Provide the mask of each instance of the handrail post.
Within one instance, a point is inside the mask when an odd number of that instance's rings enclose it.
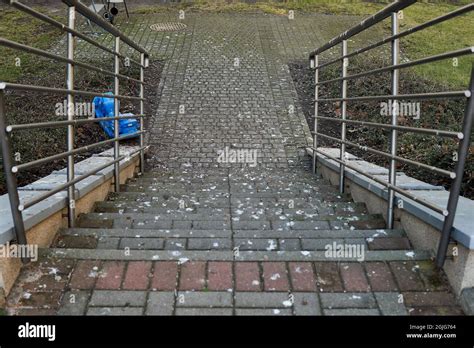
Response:
[[[397,163],[393,156],[397,156],[397,143],[398,133],[396,129],[392,128],[390,132],[390,153],[392,157],[389,168],[389,183],[394,186],[396,185],[396,167]],[[387,229],[393,229],[394,225],[394,215],[395,193],[391,188],[388,188],[387,213]],[[391,65],[399,65],[399,39],[392,40],[391,49]],[[391,113],[391,126],[398,126],[398,117],[399,109],[397,100],[393,100],[389,102]],[[399,69],[394,69],[391,74],[391,83],[392,95],[395,96],[399,93]],[[398,13],[394,12],[391,16],[391,26],[392,36],[397,35],[399,31]]]
[[[458,157],[455,170],[456,175],[450,189],[450,193],[447,206],[447,210],[448,214],[445,218],[441,232],[441,236],[436,257],[436,264],[439,268],[443,267],[445,261],[452,229],[454,221],[458,202],[463,178],[464,170],[469,153],[470,143],[470,138],[474,121],[474,66],[471,72],[471,77],[469,89],[471,93],[467,103],[462,128],[463,138],[460,140],[457,153]]]
[[[114,79],[114,92],[115,96],[114,103],[114,115],[115,117],[119,116],[119,111],[120,109],[119,104],[119,100],[117,97],[120,93],[120,81],[118,75],[120,72],[120,56],[119,58],[120,50],[120,37],[116,35],[115,40],[115,52],[116,54],[114,58],[115,73],[116,75]],[[114,123],[114,159],[117,160],[120,156],[120,145],[118,139],[120,135],[119,120],[115,118]],[[114,184],[115,192],[120,192],[120,163],[118,160],[114,165]]]
[[[5,175],[5,180],[8,192],[16,239],[17,243],[21,245],[27,244],[27,242],[24,223],[22,215],[22,208],[20,205],[20,201],[18,191],[16,175],[12,171],[13,163],[10,142],[11,141],[10,134],[6,132],[6,123],[5,100],[4,91],[0,89],[0,141],[3,163],[3,167]],[[24,262],[28,260],[23,259]]]
[[[141,80],[140,89],[140,98],[142,98],[140,101],[140,115],[144,115],[145,112],[144,107],[144,74],[145,58],[145,54],[141,52],[140,57],[140,64],[141,62],[140,71],[140,82]],[[145,163],[144,150],[142,149],[140,152],[140,173],[143,174],[145,170]],[[144,147],[144,133],[140,133],[139,141],[140,149]],[[140,132],[144,132],[144,117],[140,117],[139,121],[140,123]]]
[[[317,174],[317,153],[316,151],[318,144],[317,134],[318,130],[318,121],[319,107],[318,103],[319,91],[319,55],[315,55],[311,62],[313,66],[312,66],[315,70],[315,76],[314,74],[315,82],[315,88],[314,119],[314,123],[313,132],[314,130],[313,139],[313,160],[312,164],[313,174]]]
[[[340,166],[339,187],[340,194],[344,193],[345,173],[345,167],[341,162]],[[341,103],[341,116],[342,120],[346,120],[347,114],[347,102],[343,100]],[[347,76],[348,58],[342,58],[342,77],[344,78]],[[341,89],[341,98],[347,98],[347,80],[342,80]],[[342,121],[341,126],[341,140],[345,142],[346,140],[346,123]],[[345,57],[348,53],[347,40],[342,40],[342,56]],[[342,141],[340,147],[340,160],[345,162],[345,145]]]
[[[75,185],[68,186],[68,223],[69,227],[74,227],[75,223]],[[75,116],[75,99],[73,93],[67,93],[67,121],[73,121]],[[75,160],[74,155],[67,156],[67,182],[74,180],[75,176]],[[67,55],[68,59],[73,60],[74,58],[75,42],[75,36],[70,32],[67,33]],[[74,150],[75,129],[73,124],[67,126],[67,150],[70,151]],[[67,67],[67,79],[66,84],[69,91],[74,90],[74,65],[68,62]],[[68,28],[75,30],[75,15],[76,13],[74,5],[73,6],[68,7]]]

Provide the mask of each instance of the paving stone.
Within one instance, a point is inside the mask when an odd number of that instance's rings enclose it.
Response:
[[[380,315],[379,311],[376,309],[371,309],[351,308],[347,308],[345,309],[326,309],[324,310],[324,314],[330,316],[376,316]]]
[[[349,292],[366,292],[370,291],[370,286],[366,277],[362,264],[356,263],[341,263],[339,268],[340,268],[341,277],[344,285],[345,290]]]
[[[409,250],[411,247],[409,241],[406,237],[400,237],[390,238],[384,237],[386,238],[375,238],[368,243],[369,250]]]
[[[120,289],[125,268],[126,265],[125,262],[113,261],[105,261],[102,266],[101,272],[100,270],[97,281],[95,287],[97,289]]]
[[[120,241],[119,248],[122,249],[128,248],[134,250],[160,250],[164,248],[164,239],[154,238],[122,238]]]
[[[209,262],[208,265],[207,286],[209,290],[227,290],[233,288],[233,272],[232,268],[233,266],[231,262]]]
[[[57,313],[59,315],[72,315],[77,316],[84,315],[86,311],[88,301],[90,297],[90,291],[74,290],[76,291],[69,291],[65,292],[61,301],[61,305]]]
[[[333,308],[375,308],[376,304],[375,299],[372,293],[320,293],[321,301],[323,308],[335,309]]]
[[[238,307],[261,308],[288,308],[292,306],[291,302],[289,299],[288,293],[268,292],[264,293],[242,292],[235,292],[235,306]]]
[[[145,314],[148,315],[154,315],[169,316],[173,314],[175,300],[175,296],[173,292],[150,292],[148,296],[147,304]]]
[[[94,290],[91,297],[90,301],[89,306],[104,307],[123,307],[127,306],[134,307],[144,306],[146,299],[146,292],[142,291],[128,291],[122,290],[118,291],[102,290]]]
[[[260,271],[258,263],[254,262],[236,262],[234,268],[235,266],[235,285],[236,291],[261,291],[262,287],[260,276]]]
[[[386,263],[382,262],[369,262],[365,264],[367,274],[372,290],[377,292],[381,292],[385,291],[389,292],[393,291],[397,291],[397,286],[394,279],[390,269]]]
[[[317,285],[321,292],[343,292],[343,286],[341,278],[339,272],[339,268],[337,263],[333,262],[316,262],[315,266],[317,277]]]
[[[440,306],[435,307],[409,307],[408,312],[410,316],[460,316],[464,314],[461,309],[462,308],[450,306],[446,307]]]
[[[143,309],[138,307],[90,307],[87,311],[87,315],[94,316],[139,316],[143,314]]]
[[[178,267],[177,262],[171,261],[161,261],[159,262],[155,262],[154,267],[154,272],[151,284],[151,288],[161,291],[168,291],[175,290],[177,285]]]
[[[407,315],[407,311],[403,302],[403,298],[400,293],[386,292],[375,292],[374,295],[378,303],[381,314],[387,316],[391,315],[394,316],[398,316]]]
[[[150,274],[152,263],[144,261],[130,261],[128,264],[123,283],[122,288],[130,290],[142,290],[147,289],[150,279]]]
[[[437,306],[456,306],[457,304],[456,300],[453,294],[448,292],[402,292],[405,303],[407,307],[419,307],[428,306],[432,307]]]
[[[278,241],[275,239],[234,239],[234,246],[241,250],[241,251],[252,250],[269,251],[278,249]]]
[[[289,284],[286,266],[285,262],[263,262],[262,265],[263,271],[264,287],[265,291],[289,291]]]
[[[165,241],[165,245],[164,249],[167,250],[182,250],[186,249],[187,240],[183,238],[178,238],[174,239],[169,239]]]
[[[232,240],[228,238],[224,239],[225,238],[191,238],[188,242],[188,249],[193,250],[191,249],[198,250],[228,250],[232,248]]]
[[[93,289],[94,285],[99,274],[100,261],[83,260],[79,260],[73,272],[69,285],[71,289]]]
[[[474,288],[467,288],[462,291],[460,298],[460,300],[463,310],[464,310],[466,315],[474,316]]]
[[[299,292],[294,294],[294,309],[295,315],[308,316],[322,315],[318,294],[313,292]]]
[[[316,280],[313,268],[311,262],[290,262],[289,266],[292,288],[293,291],[316,291]]]
[[[193,292],[187,291],[189,292],[179,292],[176,303],[176,307],[232,307],[233,295],[231,292],[215,292],[211,291],[207,292]]]
[[[278,245],[279,243],[279,249],[285,251],[298,251],[302,250],[301,244],[300,240],[295,238],[296,239],[280,239]]]
[[[18,302],[20,306],[28,307],[47,308],[58,308],[60,304],[61,291],[42,291],[40,292],[24,293]]]
[[[399,287],[400,291],[422,291],[425,287],[422,280],[417,272],[417,268],[416,263],[412,262],[390,262],[390,266],[392,270]]]
[[[229,316],[233,314],[233,312],[232,308],[177,308],[176,311],[176,315],[185,316]]]
[[[278,316],[282,315],[287,316],[292,315],[292,313],[291,309],[273,308],[275,309],[264,309],[260,308],[256,309],[244,308],[237,308],[235,311],[237,316]]]
[[[205,272],[206,264],[205,262],[185,262],[181,267],[181,271],[179,283],[179,290],[203,290],[205,286],[206,280],[206,276]]]

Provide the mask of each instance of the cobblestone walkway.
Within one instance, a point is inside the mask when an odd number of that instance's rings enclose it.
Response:
[[[149,125],[152,148],[149,164],[152,170],[122,186],[122,192],[111,194],[108,201],[97,203],[94,212],[81,216],[77,228],[62,230],[51,249],[45,250],[40,261],[25,268],[9,299],[9,310],[12,314],[145,315],[389,315],[462,314],[443,275],[436,271],[427,252],[413,250],[403,230],[385,230],[382,216],[369,214],[364,204],[356,203],[308,171],[308,160],[303,153],[311,136],[299,106],[287,65],[292,59],[304,59],[309,51],[341,30],[336,24],[322,34],[321,27],[332,20],[327,16],[308,16],[292,22],[284,17],[264,15],[215,15],[189,14],[184,21],[188,26],[186,32],[154,33],[147,29],[153,23],[177,20],[167,14],[150,16],[133,16],[134,22],[123,28],[153,52],[154,58],[166,59],[159,106]],[[256,158],[246,156],[247,164],[232,163],[232,152],[243,149],[256,152]],[[363,254],[327,254],[327,247],[347,246]],[[341,17],[338,25],[348,27],[352,18]],[[229,156],[219,158],[222,149]]]

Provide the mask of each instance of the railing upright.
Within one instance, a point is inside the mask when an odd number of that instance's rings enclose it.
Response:
[[[347,101],[343,99],[348,98],[347,97],[347,80],[342,80],[341,85],[341,97],[343,100],[341,102],[341,119],[346,121],[347,115]],[[341,52],[343,57],[342,62],[342,78],[345,78],[347,75],[347,70],[349,62],[348,58],[344,57],[348,54],[348,45],[347,40],[343,40],[341,44],[342,48]],[[344,143],[346,140],[346,131],[347,127],[346,122],[341,122],[341,140],[344,141],[340,143],[340,160],[345,162],[345,154],[346,144]],[[340,166],[339,187],[340,194],[344,193],[345,175],[345,166],[341,162]]]
[[[314,149],[317,149],[318,145],[317,133],[318,131],[318,121],[319,105],[318,101],[319,95],[319,55],[315,55],[312,61],[312,66],[315,70],[315,94],[314,115],[314,121],[313,132],[314,130],[313,145]],[[317,170],[317,156],[315,152],[313,154],[313,173],[316,174]]]
[[[458,159],[455,170],[456,176],[453,181],[450,191],[447,207],[448,215],[445,217],[442,230],[436,258],[436,263],[438,267],[442,267],[444,263],[447,253],[452,229],[454,222],[457,206],[459,199],[462,183],[465,165],[469,154],[469,149],[471,145],[470,140],[473,124],[474,126],[474,65],[471,71],[471,76],[469,88],[470,94],[466,107],[465,112],[462,129],[463,136],[459,142],[457,154]]]
[[[140,98],[143,98],[140,101],[140,113],[142,116],[145,112],[144,107],[144,71],[146,64],[146,58],[144,53],[140,53],[140,64],[141,62],[140,71]],[[139,137],[139,142],[140,148],[144,147],[144,121],[141,117],[139,121],[140,123],[140,132],[142,132]],[[140,173],[143,174],[145,170],[145,158],[144,156],[145,154],[143,149],[140,152]]]
[[[0,85],[0,140],[3,163],[3,167],[9,198],[13,221],[14,222],[16,239],[18,244],[25,244],[27,243],[24,223],[22,215],[22,208],[20,202],[18,190],[16,174],[12,172],[13,165],[13,161],[10,142],[11,142],[10,134],[8,134],[6,130],[7,126],[6,121],[5,98],[4,91]]]
[[[390,132],[390,140],[389,142],[391,158],[389,168],[389,183],[394,186],[396,186],[396,174],[397,162],[394,157],[397,156],[398,134],[397,129],[392,128]],[[387,227],[388,229],[392,229],[394,225],[394,215],[395,193],[394,189],[388,188]],[[391,64],[394,66],[399,64],[399,39],[393,39],[391,45]],[[395,96],[399,94],[399,69],[394,69],[391,73],[391,83],[392,95]],[[392,106],[391,111],[391,125],[397,128],[398,122],[398,115],[399,111],[398,104],[398,100],[392,100],[388,103]],[[399,29],[398,13],[394,12],[391,16],[391,28],[392,36],[398,35]]]
[[[120,81],[118,75],[120,72],[120,37],[116,35],[115,40],[115,51],[114,68],[115,66],[114,91],[115,98],[114,101],[114,116],[119,116],[120,105],[119,104],[120,100],[116,96],[120,95]],[[114,119],[114,136],[115,140],[114,145],[114,159],[117,160],[120,156],[120,145],[118,140],[119,136],[119,119]],[[115,192],[120,192],[120,163],[118,160],[114,165],[114,184]]]
[[[74,227],[75,223],[75,185],[68,186],[68,223],[69,227]],[[71,93],[67,93],[67,121],[73,121],[75,117],[75,96]],[[69,182],[75,179],[75,156],[72,154],[67,157],[67,181]],[[74,61],[75,42],[75,38],[72,32],[67,32],[67,58]],[[74,91],[74,76],[75,68],[73,63],[67,63],[67,79],[66,84],[69,91]],[[74,149],[75,128],[73,124],[67,126],[67,151],[73,151]],[[76,11],[74,6],[68,6],[68,28],[75,31],[75,23]]]

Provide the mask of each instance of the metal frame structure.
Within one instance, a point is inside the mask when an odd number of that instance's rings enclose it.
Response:
[[[474,66],[471,73],[471,82],[466,90],[411,94],[399,94],[399,71],[402,69],[451,58],[474,54],[474,47],[468,47],[411,61],[406,63],[400,63],[400,53],[399,42],[401,38],[470,12],[474,10],[474,4],[468,4],[451,12],[404,31],[399,31],[399,12],[414,4],[417,0],[403,0],[395,2],[331,40],[310,54],[310,63],[315,72],[315,111],[313,137],[313,173],[317,171],[317,154],[334,161],[339,164],[339,192],[344,193],[344,181],[346,168],[353,170],[371,179],[387,188],[387,228],[394,228],[395,192],[445,216],[436,258],[437,267],[442,267],[445,261],[459,198],[463,174],[469,152],[471,130],[474,122]],[[399,100],[451,99],[452,98],[466,99],[467,103],[462,127],[460,132],[403,126],[398,125],[398,113],[392,113],[390,124],[352,120],[347,119],[347,102],[353,102],[382,100],[397,104]],[[458,158],[454,172],[398,156],[397,151],[398,132],[408,132],[455,139],[459,141],[458,148]],[[396,168],[398,161],[425,170],[449,177],[452,181],[447,207],[443,208],[398,187],[396,181]],[[344,156],[347,145],[389,159],[388,183],[350,164]],[[384,72],[391,72],[391,95],[385,95],[348,97],[347,81],[374,75]],[[391,43],[391,65],[380,68],[351,75],[347,75],[348,59],[373,49]],[[389,140],[390,147],[388,152],[380,151],[346,140],[346,124],[389,130],[390,135]],[[347,42],[350,38],[389,18],[391,19],[391,36],[351,52],[347,48]],[[319,104],[326,102],[341,102],[341,118],[319,116]],[[341,123],[340,139],[319,132],[318,120]],[[339,158],[329,155],[318,148],[318,136],[339,144],[340,152]],[[320,81],[321,69],[338,62],[342,62],[340,78]],[[336,98],[320,98],[321,87],[330,83],[341,83],[341,96]],[[342,46],[342,55],[321,64],[321,54],[338,45]]]
[[[65,32],[67,37],[67,57],[61,56],[0,37],[0,45],[32,54],[66,64],[66,88],[53,88],[44,86],[28,85],[5,82],[0,82],[0,143],[2,151],[3,163],[15,230],[16,242],[20,244],[27,244],[22,211],[62,191],[67,190],[68,222],[69,226],[73,227],[75,223],[75,185],[79,182],[110,166],[114,166],[114,188],[117,193],[120,189],[120,162],[130,156],[139,153],[140,159],[140,171],[144,172],[144,155],[146,148],[144,138],[145,131],[144,126],[144,106],[145,70],[148,66],[148,52],[113,26],[77,0],[61,0],[68,8],[67,24],[62,23],[16,0],[2,0],[8,4],[24,12]],[[64,95],[67,99],[67,120],[24,124],[10,125],[6,124],[5,92],[18,90]],[[26,163],[14,164],[12,157],[11,138],[12,132],[44,128],[58,128],[67,127],[67,151]],[[67,182],[28,201],[22,203],[19,197],[17,183],[17,173],[61,158],[67,158]],[[80,119],[76,118],[74,105],[76,96],[82,96],[93,97],[98,96],[114,98],[115,105],[113,117]],[[75,126],[87,123],[109,121],[114,121],[114,138],[74,149]],[[79,176],[74,174],[75,155],[103,145],[114,143],[114,160]],[[74,83],[76,66],[114,78],[114,90],[113,95],[88,91],[76,90]],[[110,71],[79,61],[75,59],[76,39],[80,39],[114,56],[114,71]],[[111,49],[98,43],[93,39],[76,30],[76,17],[77,13],[98,25],[115,38],[115,48]],[[137,118],[140,122],[140,132],[131,135],[119,136],[119,119]],[[140,114],[133,116],[119,116],[119,100],[139,101],[140,105]],[[139,149],[126,156],[120,154],[119,141],[133,137],[139,135]],[[120,80],[133,81],[140,85],[139,96],[130,96],[120,95]],[[121,64],[124,59],[138,66],[140,70],[140,79],[133,78],[120,73]],[[140,55],[139,61],[126,57],[120,53],[122,43],[126,44]]]

